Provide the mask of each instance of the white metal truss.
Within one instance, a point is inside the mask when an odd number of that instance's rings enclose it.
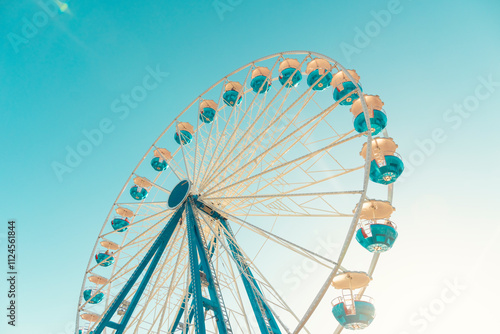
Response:
[[[200,95],[169,124],[140,160],[123,187],[104,222],[88,263],[80,296],[91,283],[88,277],[97,275],[106,278],[105,284],[99,285],[95,293],[104,292],[107,298],[99,304],[93,305],[80,298],[77,315],[77,329],[83,322],[90,332],[96,323],[86,324],[80,317],[84,312],[103,315],[173,213],[166,204],[171,191],[180,180],[188,179],[192,185],[191,193],[225,217],[237,228],[235,241],[251,234],[258,250],[251,255],[244,253],[246,263],[250,264],[262,292],[258,292],[268,304],[284,333],[310,332],[304,327],[325,294],[332,277],[339,271],[346,271],[342,264],[352,238],[359,214],[360,203],[365,200],[368,184],[369,161],[364,161],[358,154],[363,143],[371,140],[371,133],[359,134],[353,131],[350,113],[331,98],[331,91],[316,91],[306,85],[305,64],[315,57],[326,59],[332,64],[332,71],[346,70],[333,59],[313,52],[297,51],[276,54],[254,61],[227,75]],[[167,333],[188,293],[191,278],[184,217],[176,229],[127,327],[127,333]],[[312,261],[331,273],[325,277],[325,285],[314,290],[307,312],[300,317],[277,291],[282,288],[271,283],[255,264],[256,259],[266,255],[267,241],[300,258]],[[207,241],[215,244],[212,260],[235,334],[257,332],[250,307],[240,280],[238,268],[231,257],[221,224],[196,208],[195,213]],[[272,224],[281,224],[306,218],[309,225],[328,219],[349,232],[343,235],[343,246],[336,259],[330,259],[284,238],[266,227]],[[299,59],[304,77],[299,87],[287,88],[279,83],[277,69],[280,62],[289,57]],[[269,91],[257,95],[249,87],[252,71],[259,66],[269,67],[273,74]],[[94,262],[93,257],[102,247],[99,243],[104,239],[114,241],[119,247],[113,253],[116,262],[105,269]],[[224,87],[230,80],[242,83],[241,104],[226,106],[223,101]],[[147,198],[136,202],[127,194],[137,176],[146,178],[151,184]],[[159,173],[150,167],[153,150],[166,147],[171,153],[173,159],[166,159],[169,168]],[[112,230],[110,223],[119,207],[134,212],[126,231]],[[180,122],[190,122],[194,127],[192,143],[179,146],[173,138]],[[209,125],[199,120],[199,110],[201,101],[212,99],[218,105],[215,119]],[[186,303],[178,333],[193,333],[194,324],[189,319],[190,303]],[[207,333],[218,333],[211,311],[206,311]],[[372,275],[379,257],[374,256],[368,272]],[[367,110],[362,93],[358,91],[366,116]],[[129,300],[136,292],[136,285],[125,300]],[[392,200],[392,185],[387,196]]]

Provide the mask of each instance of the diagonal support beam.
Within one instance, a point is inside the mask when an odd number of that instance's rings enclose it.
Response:
[[[193,292],[193,281],[191,281],[189,285],[188,291],[183,301],[178,310],[177,315],[173,324],[172,324],[168,333],[172,333],[176,330],[185,311]],[[217,240],[215,236],[212,242],[208,247],[209,251],[209,258],[211,259],[215,251]],[[189,312],[189,317],[191,320],[194,314],[193,309]],[[200,265],[200,270],[202,270],[201,266]]]
[[[192,205],[191,199],[189,197],[186,209],[188,236],[190,254],[191,276],[193,287],[193,303],[195,306],[195,324],[197,333],[205,333],[204,312],[204,307],[213,310],[216,320],[219,333],[224,334],[232,333],[227,315],[225,309],[215,273],[209,261],[211,254],[207,254],[204,237],[199,228]],[[203,298],[201,291],[201,283],[199,269],[200,267],[206,275],[208,283],[208,288],[210,299]],[[198,265],[198,256],[200,262]]]
[[[201,287],[201,280],[199,270],[197,243],[194,228],[195,220],[192,210],[186,210],[188,243],[189,243],[189,259],[191,283],[193,287],[193,296],[192,306],[194,309],[194,320],[195,322],[196,334],[206,334],[205,319],[204,314],[203,299]],[[190,208],[189,203],[188,206]]]
[[[94,330],[94,334],[101,334],[106,326],[116,330],[115,334],[121,334],[125,331],[126,326],[146,287],[175,229],[184,210],[185,204],[183,204],[174,214],[163,229],[130,278],[116,297],[106,312],[97,326]],[[150,264],[148,269],[143,278],[132,300],[119,324],[111,320],[120,306],[147,266]]]
[[[261,334],[282,334],[276,320],[278,320],[287,333],[290,333],[283,323],[279,319],[267,303],[263,294],[246,260],[245,256],[236,242],[234,234],[225,217],[210,207],[198,200],[198,196],[193,196],[194,202],[199,210],[220,222],[220,227],[224,229],[224,233],[230,247],[225,247],[228,254],[230,254],[237,265],[239,273],[244,285],[253,310],[259,326]]]
[[[257,283],[249,266],[245,261],[245,258],[236,242],[232,230],[227,222],[223,217],[219,216],[219,220],[223,227],[232,255],[233,259],[236,263],[245,288],[250,301],[260,329],[261,333],[282,334],[272,312],[264,299],[262,298],[263,294]]]
[[[180,306],[173,324],[172,324],[168,333],[170,334],[174,333],[177,329],[188,304],[191,296],[193,292],[192,293],[193,286],[192,281],[187,292],[187,293],[183,300],[182,304]]]

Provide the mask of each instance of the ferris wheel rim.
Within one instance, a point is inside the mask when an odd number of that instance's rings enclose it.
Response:
[[[102,227],[91,254],[94,254],[98,247],[101,236],[105,229],[107,223],[129,183],[138,169],[143,163],[150,153],[156,146],[159,141],[171,127],[176,125],[179,121],[180,117],[186,113],[192,106],[201,101],[203,96],[231,76],[247,68],[252,66],[256,63],[273,58],[281,58],[286,55],[305,55],[305,59],[315,56],[323,58],[330,61],[347,75],[355,84],[357,88],[360,100],[362,101],[363,111],[369,127],[369,118],[367,115],[367,109],[364,94],[360,89],[359,86],[346,69],[338,62],[332,58],[316,52],[308,51],[285,51],[260,58],[249,63],[228,74],[207,89],[197,97],[184,109],[179,113],[158,137],[149,148],[144,155],[139,161],[127,180],[119,193],[108,214]],[[358,203],[362,203],[366,198],[366,194],[368,187],[370,165],[367,158],[364,165],[364,176],[363,189],[360,197]],[[87,275],[91,272],[88,269],[92,262],[92,255],[91,255],[84,276],[79,301],[79,305],[81,304],[82,294],[85,289]],[[356,223],[359,218],[359,208],[359,204],[353,217],[350,230],[352,229],[352,225],[356,226]],[[367,133],[367,144],[372,140],[371,133]],[[367,156],[371,151],[371,145],[367,145]],[[392,186],[389,189],[389,196],[392,197]],[[77,327],[79,320],[79,312],[77,312]],[[348,243],[346,238],[343,248]],[[338,263],[339,267],[343,261],[339,261]],[[348,245],[344,254],[347,253]],[[179,145],[181,150],[183,145]],[[186,171],[189,169],[186,165]],[[351,234],[350,240],[353,239]]]

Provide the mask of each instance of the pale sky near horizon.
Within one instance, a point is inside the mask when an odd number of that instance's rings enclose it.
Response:
[[[9,218],[18,220],[19,277],[18,328],[8,326],[5,314],[0,315],[0,332],[8,334],[23,333],[71,334],[82,278],[95,240],[112,203],[135,165],[163,129],[188,104],[217,80],[244,64],[273,53],[291,50],[311,50],[330,56],[348,68],[356,69],[364,85],[383,98],[389,120],[388,133],[396,140],[407,167],[404,176],[395,184],[394,203],[400,236],[394,248],[380,260],[368,293],[376,298],[377,318],[364,333],[414,334],[419,333],[496,333],[500,293],[497,289],[500,228],[498,223],[499,149],[494,133],[498,127],[500,96],[500,3],[493,1],[364,0],[358,1],[182,1],[68,1],[36,0],[5,3],[0,8],[0,103],[2,148],[0,253],[2,270],[6,272],[6,224]],[[142,102],[125,109],[120,100],[150,72],[158,72],[157,85]],[[85,137],[86,132],[100,127],[104,135],[87,156],[68,162],[66,157]],[[0,282],[0,308],[5,312],[7,284],[4,278]],[[329,309],[322,310],[334,326],[313,334],[332,333],[336,325]],[[300,290],[306,293],[314,281],[311,272]],[[289,294],[309,304],[310,298],[290,290]],[[54,169],[58,163],[69,168],[64,174]],[[309,242],[318,237],[311,232]]]

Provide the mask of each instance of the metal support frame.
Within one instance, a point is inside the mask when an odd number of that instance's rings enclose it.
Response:
[[[205,308],[213,311],[215,316],[218,330],[222,334],[230,334],[232,333],[227,312],[225,308],[215,272],[213,267],[210,262],[210,257],[207,253],[206,244],[203,234],[200,230],[193,210],[191,196],[186,201],[187,230],[189,246],[189,252],[191,276],[191,284],[193,284],[193,299],[192,304],[194,307],[195,326],[197,334],[205,334],[206,332],[204,313]],[[204,298],[202,294],[202,288],[200,274],[200,267],[206,275],[208,283],[208,290],[210,299]]]
[[[192,293],[193,286],[191,281],[191,283],[187,293],[183,301],[180,306],[176,317],[174,322],[171,326],[169,332],[168,331],[169,334],[174,333],[178,326],[186,308],[189,303],[189,300],[193,292]]]
[[[261,333],[282,334],[272,312],[264,299],[262,298],[263,294],[256,280],[255,279],[249,266],[244,260],[245,258],[235,240],[235,238],[231,228],[225,219],[219,215],[219,220],[224,228],[226,236],[233,259],[238,265],[238,269],[252,307],[254,313],[260,329]]]
[[[170,219],[157,238],[130,278],[116,297],[108,309],[95,329],[93,334],[101,334],[105,327],[108,327],[116,330],[115,334],[122,334],[149,281],[179,221],[184,210],[185,204],[183,204],[174,214]],[[151,260],[151,262],[126,311],[119,323],[111,321],[111,319],[134,285],[143,272]]]
[[[169,333],[173,333],[177,328],[189,302],[191,296],[193,292],[193,281],[191,281],[189,286],[188,291],[177,313],[177,315],[173,324],[172,324],[170,328]],[[209,253],[209,258],[211,259],[215,250],[215,246],[217,242],[217,240],[214,236],[213,243],[209,243],[208,247]],[[190,318],[191,320],[194,315],[193,310],[191,310],[189,314],[189,320]],[[200,266],[200,270],[202,269]]]
[[[255,279],[249,265],[244,261],[245,257],[241,251],[239,246],[236,242],[232,230],[224,217],[223,217],[217,212],[205,204],[199,201],[195,195],[194,198],[194,202],[200,211],[220,221],[221,224],[224,228],[224,232],[227,239],[233,260],[236,262],[238,269],[254,313],[260,329],[261,333],[281,334],[279,327],[273,314],[263,297],[262,291],[259,287],[258,283]]]

